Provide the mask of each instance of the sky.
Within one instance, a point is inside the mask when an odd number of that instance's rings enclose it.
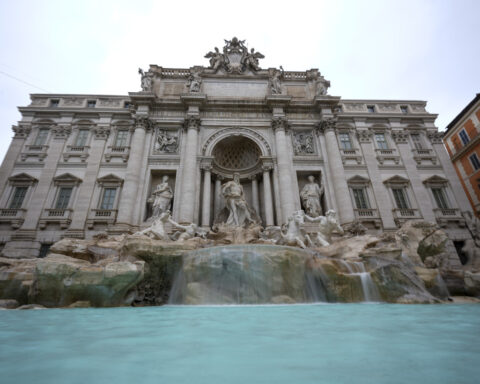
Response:
[[[260,63],[263,68],[283,66],[286,71],[304,71],[316,67],[331,83],[330,94],[344,98],[426,100],[428,112],[439,114],[436,125],[441,131],[480,91],[480,67],[479,30],[480,0],[404,0],[258,1],[210,1],[84,0],[0,0],[0,160],[4,157],[12,136],[11,126],[21,120],[17,107],[29,105],[29,93],[127,94],[140,89],[139,67],[146,68],[151,64],[167,67],[189,68],[195,65],[209,65],[204,55],[216,46],[223,47],[224,40],[236,36],[266,56]]]

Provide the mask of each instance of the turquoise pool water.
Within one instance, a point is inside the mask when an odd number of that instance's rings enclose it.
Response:
[[[0,311],[0,383],[83,383],[141,384],[148,383],[206,383],[210,384],[251,383],[295,384],[302,383],[389,383],[456,384],[480,382],[480,305],[409,305],[365,304],[329,304],[323,305],[255,306],[221,306],[215,307],[175,306],[140,308],[88,309],[63,309],[32,311]]]

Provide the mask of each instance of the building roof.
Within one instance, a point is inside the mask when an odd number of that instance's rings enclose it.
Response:
[[[451,129],[455,126],[457,122],[463,118],[466,115],[476,102],[480,100],[480,93],[477,93],[475,97],[458,115],[447,125],[447,129],[444,134],[445,137]]]

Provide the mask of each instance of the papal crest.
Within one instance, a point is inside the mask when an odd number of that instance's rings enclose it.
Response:
[[[259,71],[261,69],[259,65],[259,59],[264,58],[264,55],[259,52],[255,52],[254,47],[249,52],[245,44],[245,40],[240,40],[234,36],[231,40],[225,40],[226,45],[223,48],[223,53],[221,53],[217,47],[205,55],[205,58],[210,58],[210,68],[215,74],[220,68],[229,73],[234,73],[238,74],[243,73],[247,70],[251,70],[253,72]]]

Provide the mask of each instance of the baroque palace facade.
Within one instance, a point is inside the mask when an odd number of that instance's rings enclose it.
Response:
[[[23,119],[13,128],[14,136],[0,171],[0,238],[4,255],[12,257],[34,257],[44,254],[50,244],[64,237],[88,238],[100,232],[115,233],[132,232],[146,226],[152,213],[152,194],[160,183],[167,182],[173,196],[170,207],[173,219],[181,223],[195,223],[205,228],[212,227],[224,204],[220,187],[238,172],[248,205],[258,214],[263,226],[282,225],[293,212],[304,208],[301,192],[312,177],[317,184],[323,212],[334,209],[341,224],[359,221],[373,232],[396,230],[405,220],[418,219],[436,222],[448,232],[452,240],[460,242],[471,237],[461,213],[472,210],[435,125],[436,115],[425,111],[426,102],[398,100],[348,100],[328,94],[329,82],[315,69],[299,72],[260,68],[261,53],[246,48],[244,40],[225,40],[225,47],[208,53],[209,67],[195,66],[189,69],[172,69],[151,65],[148,71],[141,71],[141,90],[124,96],[63,94],[32,94],[30,106],[19,108]]]

